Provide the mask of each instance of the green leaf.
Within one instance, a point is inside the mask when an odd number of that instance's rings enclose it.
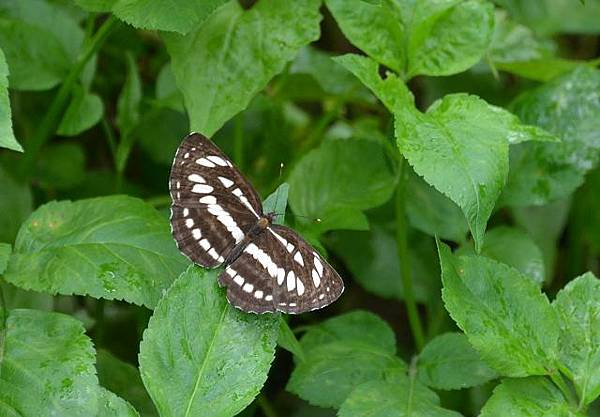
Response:
[[[109,391],[100,387],[99,389],[99,400],[98,411],[96,415],[98,417],[139,417],[139,414],[131,404]]]
[[[482,100],[473,96],[459,94],[447,96],[433,104],[425,114],[414,111],[405,111],[396,113],[396,134],[398,147],[417,173],[461,208],[468,222],[477,250],[481,247],[487,222],[508,175],[508,137],[510,133],[509,124],[516,124],[515,117],[505,111],[489,105]]]
[[[6,243],[0,243],[0,275],[4,273],[8,264],[8,260],[10,256],[12,251],[12,247],[10,244]]]
[[[379,71],[378,64],[373,60],[369,58],[352,54],[347,54],[333,59],[351,72],[380,99],[390,112],[394,113],[400,111],[404,108],[414,106],[414,97],[410,91],[398,76],[392,73],[386,73],[386,77],[383,80],[379,75]]]
[[[459,389],[480,385],[497,377],[496,372],[490,368],[481,360],[479,355],[469,343],[465,335],[458,333],[446,333],[433,339],[427,344],[418,357],[417,367],[419,380],[424,384],[433,388],[446,390]]]
[[[264,88],[272,77],[282,71],[286,63],[292,60],[301,48],[319,37],[320,0],[299,0],[292,2],[284,0],[261,0],[246,12],[238,2],[229,2],[214,13],[202,24],[186,35],[163,34],[172,62],[172,67],[178,87],[183,93],[193,130],[212,136],[228,120],[247,106],[254,95]],[[202,67],[202,71],[190,70]]]
[[[531,279],[539,285],[543,284],[545,280],[545,271],[543,255],[540,249],[528,234],[519,229],[505,226],[499,226],[487,232],[485,242],[481,250],[481,254],[490,258],[508,265],[518,270],[524,275]],[[460,252],[469,253],[466,248]]]
[[[198,267],[192,266],[177,279],[156,308],[141,343],[139,359],[142,378],[147,389],[162,417],[218,416],[233,416],[247,406],[259,392],[266,379],[274,354],[280,319],[275,315],[260,315],[248,314],[237,310],[227,302],[224,289],[219,289],[216,272],[204,272]]]
[[[404,299],[400,265],[395,234],[394,231],[379,224],[372,223],[368,231],[336,231],[329,241],[331,249],[339,256],[352,274],[353,279],[368,291],[381,297],[386,298]],[[432,275],[437,281],[437,264],[431,272],[429,261],[418,249],[417,245],[410,244],[409,253],[411,265],[415,299],[420,302],[425,302],[429,300],[432,293],[431,283],[425,279]]]
[[[338,417],[362,417],[366,416],[373,417],[461,417],[460,413],[442,408],[438,396],[419,382],[404,375],[398,375],[390,381],[372,381],[357,386],[342,405],[338,413]]]
[[[183,96],[181,92],[177,88],[174,74],[173,73],[170,62],[162,66],[157,78],[155,88],[155,94],[158,104],[161,106],[167,107],[178,112],[185,112]]]
[[[295,214],[314,219],[320,218],[322,222],[318,225],[321,232],[338,228],[359,228],[363,223],[356,221],[349,225],[347,216],[360,216],[363,210],[381,205],[390,198],[394,188],[395,179],[382,147],[374,142],[362,140],[327,140],[320,147],[309,152],[297,163],[289,178],[290,189],[289,202]],[[335,212],[342,212],[344,216],[337,216]]]
[[[551,383],[548,379],[540,377],[531,377],[520,379],[507,379],[495,388],[493,394],[481,411],[480,417],[503,417],[507,416],[532,417],[585,417],[585,415],[572,410],[557,387]]]
[[[97,352],[97,366],[98,377],[100,384],[129,402],[145,417],[153,417],[158,416],[157,412],[142,382],[138,369],[131,365],[120,360],[104,349]]]
[[[23,148],[17,141],[14,135],[12,126],[11,111],[8,90],[8,81],[9,71],[4,54],[0,48],[0,147],[2,147],[21,152],[23,152]]]
[[[487,258],[476,256],[454,256],[446,245],[438,243],[442,272],[443,289],[442,295],[446,308],[454,320],[467,336],[471,344],[481,355],[482,359],[502,375],[517,377],[549,374],[554,368],[557,355],[558,327],[556,316],[546,297],[535,283],[515,269]]]
[[[0,283],[0,289],[2,292],[7,309],[12,309],[23,308],[48,311],[52,311],[54,308],[53,298],[51,295],[30,291],[23,290],[2,280]]]
[[[13,179],[4,168],[0,165],[0,213],[3,213],[0,217],[0,241],[9,242],[13,242],[21,224],[29,215],[32,211],[33,199],[32,193],[29,185],[20,183]]]
[[[305,360],[298,363],[294,370],[286,388],[312,404],[324,407],[339,407],[355,386],[361,383],[373,380],[384,380],[391,376],[405,371],[406,365],[395,354],[395,338],[393,332],[386,323],[371,313],[358,311],[330,319],[310,329],[300,342],[305,354]]]
[[[188,33],[195,27],[205,21],[219,7],[227,2],[227,0],[151,0],[116,0],[112,6],[112,11],[116,16],[135,27],[150,30],[172,31],[184,34]]]
[[[410,175],[409,179],[406,204],[406,212],[411,225],[419,230],[432,236],[437,236],[442,239],[451,240],[457,242],[461,242],[465,240],[468,230],[468,226],[462,213],[459,207],[447,197],[442,194],[417,175]]]
[[[18,2],[4,1],[0,6],[0,45],[4,51],[10,71],[9,82],[11,89],[32,90],[42,90],[51,88],[60,82],[66,75],[77,57],[84,38],[84,32],[79,26],[76,20],[61,8],[44,0],[23,0]]]
[[[594,116],[600,111],[600,71],[586,67],[580,67],[574,71],[528,92],[517,99],[513,106],[516,112],[524,122],[538,125],[562,138],[561,143],[526,143],[511,147],[510,163],[511,167],[507,185],[501,200],[504,204],[516,206],[539,205],[568,196],[583,183],[585,174],[597,164],[600,151],[600,120]]]
[[[294,333],[282,316],[280,320],[279,332],[277,340],[277,344],[281,347],[290,352],[297,358],[301,361],[305,360],[305,357],[303,349],[296,337]]]
[[[580,2],[569,0],[538,0],[534,2],[526,0],[495,0],[495,2],[507,9],[515,19],[534,29],[541,34],[549,35],[561,32],[587,34],[598,33],[600,30],[600,5],[596,2],[585,2],[585,5]]]
[[[140,200],[124,196],[111,196],[78,201],[51,202],[39,208],[21,228],[5,276],[7,281],[22,288],[51,293],[90,295],[97,298],[120,299],[152,308],[170,285],[187,264],[178,251],[170,234],[167,220],[155,210]]]
[[[589,404],[600,395],[600,331],[600,281],[591,273],[587,273],[570,282],[559,292],[553,305],[559,316],[560,328],[559,348],[560,360],[568,369],[575,384],[579,396],[585,404]]]
[[[363,50],[378,62],[401,74],[407,79],[419,74],[436,76],[453,74],[464,71],[479,61],[491,39],[493,28],[493,8],[491,4],[474,0],[437,2],[424,1],[370,2],[359,0],[326,0],[327,5],[347,38],[355,45]],[[375,26],[378,30],[370,30]]]
[[[58,128],[57,134],[67,136],[75,136],[90,128],[100,121],[104,110],[102,100],[98,95],[85,91],[82,86],[77,85],[73,91],[70,103],[66,110]]]
[[[10,311],[6,324],[6,330],[0,367],[0,414],[8,416],[40,416],[49,415],[81,417],[95,416],[98,407],[97,388],[97,380],[94,368],[94,350],[90,339],[86,336],[81,322],[62,314],[23,309]]]

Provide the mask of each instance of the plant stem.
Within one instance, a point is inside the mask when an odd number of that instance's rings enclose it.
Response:
[[[403,294],[407,309],[410,327],[414,338],[417,349],[421,351],[425,344],[423,327],[418,312],[414,294],[410,261],[408,252],[407,231],[407,226],[405,208],[407,181],[407,164],[404,158],[401,158],[399,162],[399,180],[396,192],[396,236],[403,288]]]
[[[272,406],[264,394],[260,393],[257,398],[257,402],[265,417],[277,417],[277,414]]]
[[[25,153],[23,156],[20,174],[25,177],[32,172],[33,166],[42,147],[50,138],[54,134],[60,123],[61,118],[66,108],[73,89],[78,79],[86,64],[97,51],[106,39],[117,21],[114,16],[110,16],[100,27],[80,54],[75,64],[65,78],[57,93],[54,97],[47,111],[34,134],[28,142]]]

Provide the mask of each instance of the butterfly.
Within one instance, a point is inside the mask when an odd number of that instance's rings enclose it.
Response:
[[[338,273],[295,231],[283,225],[274,224],[275,213],[264,213],[260,197],[253,187],[228,158],[211,140],[198,133],[190,133],[182,142],[177,150],[171,170],[169,186],[172,200],[170,221],[173,236],[180,251],[196,264],[207,268],[226,267],[218,278],[219,284],[227,288],[226,296],[230,304],[246,312],[259,313],[271,312],[300,313],[319,309],[335,301],[343,293],[344,285]]]

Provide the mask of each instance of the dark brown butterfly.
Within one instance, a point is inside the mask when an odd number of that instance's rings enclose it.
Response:
[[[196,264],[210,268],[226,265],[225,269],[218,278],[220,284],[227,287],[227,298],[231,304],[247,312],[259,313],[281,311],[287,313],[300,313],[321,308],[335,301],[344,290],[343,281],[334,269],[303,239],[293,230],[285,226],[273,224],[274,213],[264,213],[260,198],[252,186],[219,148],[207,138],[197,133],[192,133],[183,140],[177,151],[170,174],[171,214],[172,232],[180,251]]]

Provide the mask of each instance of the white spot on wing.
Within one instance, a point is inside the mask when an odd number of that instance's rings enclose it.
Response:
[[[278,285],[282,285],[284,281],[285,275],[285,270],[282,268],[278,268],[277,273],[277,281]]]
[[[254,297],[258,299],[262,299],[263,297],[263,293],[264,295],[263,291],[259,290],[257,290],[256,292],[255,290]]]
[[[287,275],[287,290],[290,292],[294,290],[296,285],[296,279],[294,271],[290,270]]]
[[[219,255],[214,248],[211,248],[208,252],[208,254],[216,260],[219,260],[220,256]]]
[[[209,205],[213,204],[212,205],[216,204],[216,198],[213,196],[205,196],[199,199],[199,201],[200,203]]]
[[[205,158],[216,164],[222,166],[227,166],[227,162],[222,158],[218,156],[208,156]]]
[[[210,193],[215,190],[212,186],[205,184],[195,184],[192,189],[191,192],[199,194],[205,194]]]
[[[183,216],[186,217],[189,215],[189,210],[188,208],[184,208],[183,211]]]
[[[315,254],[314,260],[314,264],[317,271],[320,277],[324,276],[323,275],[323,266],[322,264],[316,255]]]
[[[211,247],[211,246],[208,240],[206,239],[201,239],[199,243],[202,248],[206,251],[208,251]]]
[[[295,246],[290,243],[289,242],[286,246],[287,251],[290,253],[294,252]]]
[[[201,176],[197,174],[191,174],[188,176],[188,180],[193,182],[200,183],[206,183],[206,180]]]
[[[297,287],[297,294],[300,296],[304,294],[305,290],[305,288],[303,283],[299,277],[296,281]]]
[[[188,228],[192,228],[194,225],[194,220],[190,218],[187,218],[185,222],[185,223]]]
[[[199,228],[197,228],[192,230],[192,234],[194,238],[194,239],[199,240],[201,237],[201,232]]]
[[[234,183],[233,181],[227,178],[220,176],[218,178],[225,188],[227,188],[231,187]]]
[[[234,281],[237,285],[242,286],[245,280],[240,276],[238,275],[234,277]]]
[[[246,293],[251,293],[253,291],[254,287],[252,284],[248,283],[246,283],[243,287],[243,291],[248,292]]]
[[[209,167],[207,168],[212,168],[216,166],[214,163],[209,160],[205,158],[201,158],[197,160],[196,159],[196,163],[202,166]]]
[[[266,295],[265,297],[265,301],[272,301],[273,299],[272,295],[268,294],[270,295]]]
[[[299,264],[299,265],[304,266],[304,262],[301,254],[300,251],[297,251],[295,254],[293,259]]]
[[[313,282],[315,287],[318,288],[320,285],[320,281],[321,281],[320,277],[315,269],[312,269],[311,273]]]

